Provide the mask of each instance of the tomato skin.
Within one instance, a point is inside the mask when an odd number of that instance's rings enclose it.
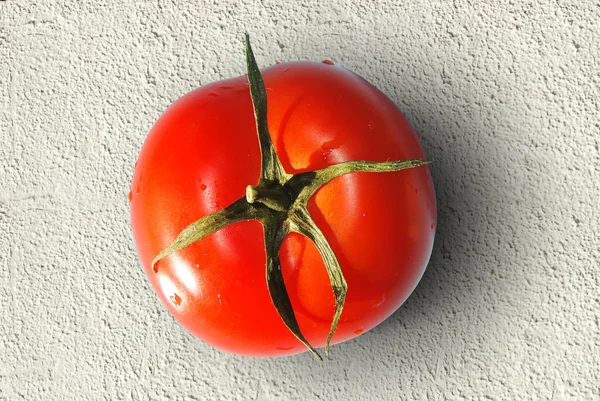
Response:
[[[137,162],[132,183],[131,220],[136,246],[149,280],[163,302],[179,322],[195,336],[221,350],[248,356],[283,356],[307,350],[286,328],[270,300],[265,278],[265,253],[261,223],[246,221],[229,226],[160,261],[157,274],[152,271],[151,261],[189,224],[232,203],[244,195],[246,185],[257,185],[260,172],[260,154],[252,105],[246,78],[242,76],[206,85],[180,98],[163,113],[148,135]],[[348,292],[343,314],[331,343],[348,340],[376,326],[396,310],[411,293],[425,270],[433,244],[436,214],[435,195],[428,166],[391,173],[354,173],[337,178],[319,190],[309,204],[309,210],[330,243],[340,263],[348,284]],[[377,89],[352,72],[330,64],[307,62],[281,63],[261,70],[267,90],[269,127],[276,150],[286,171],[292,173],[314,170],[349,160],[383,161],[425,158],[419,139],[397,107]],[[313,346],[322,347],[329,331],[334,309],[334,297],[321,257],[312,243],[300,234],[291,234],[284,242],[280,254],[286,285],[302,332]]]

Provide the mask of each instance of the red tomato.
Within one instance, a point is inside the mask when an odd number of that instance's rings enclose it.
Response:
[[[256,185],[259,178],[261,159],[247,77],[243,76],[206,85],[182,97],[165,111],[147,137],[134,172],[131,201],[131,219],[136,245],[145,270],[156,292],[175,318],[195,336],[221,350],[248,356],[281,356],[307,351],[285,326],[270,299],[265,276],[265,249],[261,224],[257,221],[246,221],[229,226],[161,260],[157,274],[152,271],[151,262],[188,225],[202,217],[225,207],[243,196],[247,185]],[[421,278],[431,253],[436,221],[436,206],[433,186],[428,166],[389,173],[354,173],[338,177],[320,189],[309,203],[309,211],[331,245],[339,261],[348,284],[347,302],[331,344],[353,338],[376,326],[393,313],[407,298]],[[267,88],[269,130],[281,161],[288,174],[314,170],[345,161],[358,160],[383,161],[425,158],[418,136],[392,101],[366,81],[352,72],[328,63],[294,62],[280,64],[261,70]],[[313,346],[322,348],[329,332],[335,301],[322,258],[312,242],[299,234],[289,234],[280,251],[284,279],[302,333]]]

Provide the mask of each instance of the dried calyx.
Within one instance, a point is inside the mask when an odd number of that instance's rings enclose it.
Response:
[[[301,332],[285,286],[278,254],[283,241],[289,233],[294,232],[301,234],[312,240],[322,257],[328,274],[335,298],[335,310],[325,347],[326,353],[341,316],[348,287],[338,260],[323,233],[315,223],[307,208],[308,201],[318,189],[333,179],[345,174],[361,172],[381,173],[392,172],[424,165],[428,161],[416,159],[386,162],[350,161],[330,166],[320,170],[295,174],[286,173],[275,150],[268,130],[267,117],[267,96],[263,80],[252,51],[247,33],[245,39],[248,80],[253,105],[262,160],[260,178],[257,186],[248,185],[245,195],[227,207],[204,217],[192,223],[181,232],[176,239],[153,260],[152,267],[156,274],[158,261],[231,224],[248,220],[258,220],[263,224],[266,256],[266,276],[268,288],[273,304],[288,329],[320,360],[322,359],[318,352],[310,345]]]

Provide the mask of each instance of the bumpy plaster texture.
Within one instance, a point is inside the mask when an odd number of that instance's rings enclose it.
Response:
[[[600,145],[599,112],[600,85],[599,6],[596,1],[371,1],[176,1],[6,0],[0,6],[0,400],[555,400],[600,400],[599,255]],[[170,316],[150,288],[137,259],[130,232],[127,196],[134,162],[151,124],[172,101],[198,85],[244,73],[242,32],[252,32],[255,51],[262,67],[278,61],[328,58],[366,77],[395,101],[422,136],[435,181],[439,206],[439,230],[429,269],[410,300],[385,323],[357,339],[334,347],[331,359],[319,365],[309,353],[282,359],[248,359],[219,352],[189,335]]]

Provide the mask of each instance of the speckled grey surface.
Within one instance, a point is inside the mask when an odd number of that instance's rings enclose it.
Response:
[[[272,1],[123,1],[9,0],[0,4],[0,400],[600,400],[600,310],[599,235],[600,165],[599,156],[599,4],[592,0],[526,3],[505,1]],[[172,319],[150,288],[137,259],[130,232],[127,196],[134,162],[150,126],[172,101],[200,84],[244,73],[242,32],[250,30],[259,63],[263,66],[279,61],[328,58],[364,76],[395,100],[421,135],[432,166],[439,206],[439,230],[429,269],[410,300],[385,323],[357,339],[334,347],[330,360],[319,365],[309,353],[282,359],[248,359],[221,353],[193,338]]]

